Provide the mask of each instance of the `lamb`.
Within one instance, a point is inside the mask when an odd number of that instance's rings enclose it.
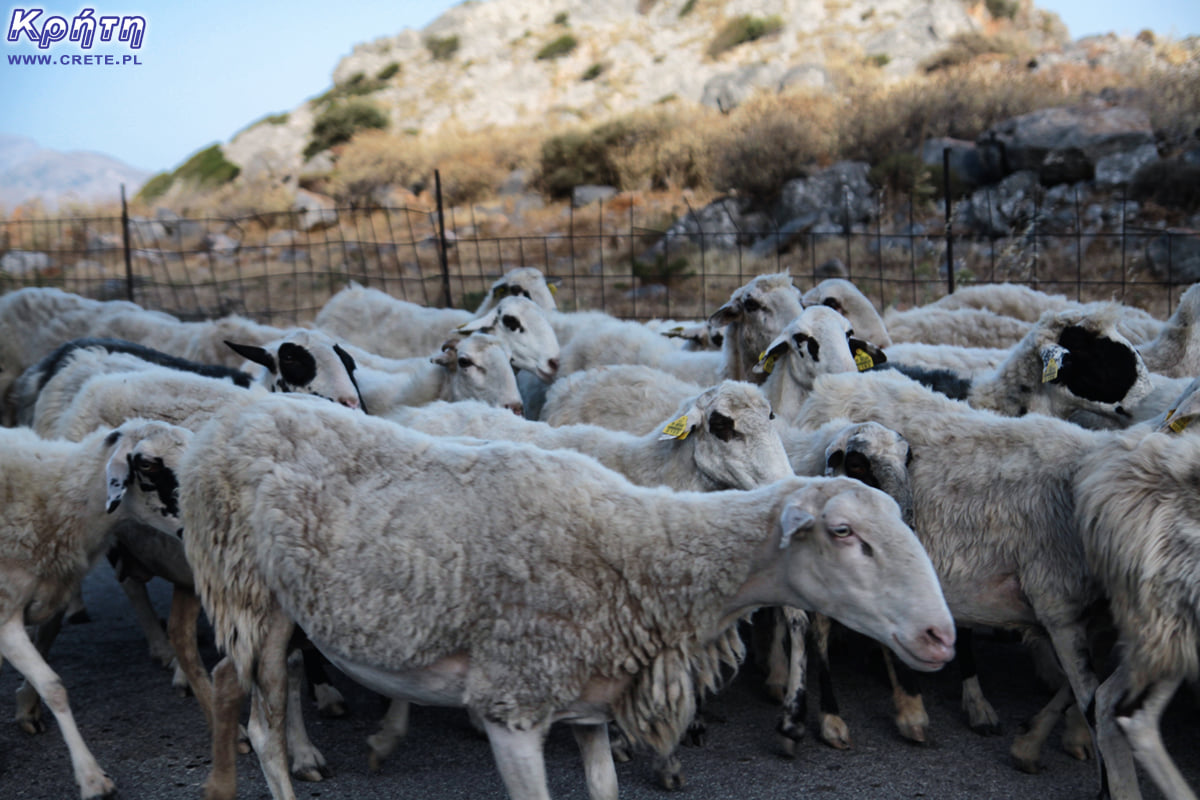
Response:
[[[695,384],[708,386],[724,379],[753,380],[751,371],[759,356],[784,326],[802,311],[798,292],[787,273],[759,275],[732,293],[729,300],[709,317],[710,324],[726,327],[722,352],[682,351],[668,340],[636,323],[612,322],[573,338],[563,345],[560,372],[564,375],[601,365],[619,363],[634,363],[652,366]]]
[[[475,333],[460,339],[450,339],[443,344],[441,353],[430,358],[421,370],[410,374],[390,374],[368,369],[359,370],[358,379],[366,406],[378,415],[387,415],[402,406],[422,405],[439,400],[479,400],[488,404],[509,409],[519,415],[523,413],[521,398],[510,363],[510,353],[498,338],[489,334]]]
[[[687,645],[712,640],[750,606],[779,603],[819,610],[886,642],[916,668],[937,669],[952,655],[953,627],[928,561],[887,495],[846,479],[790,478],[751,492],[684,493],[635,486],[585,456],[509,443],[464,447],[323,404],[268,399],[238,412],[220,414],[200,432],[179,473],[186,549],[220,646],[229,656],[216,670],[217,708],[236,713],[238,688],[254,689],[250,733],[275,799],[294,797],[282,760],[283,651],[295,623],[352,678],[389,696],[469,708],[481,716],[506,787],[512,798],[548,799],[540,742],[553,721],[570,722],[583,752],[590,797],[614,800],[618,791],[604,724],[611,712],[625,731],[662,752],[673,746],[692,710],[693,690],[660,693],[668,687],[712,684],[719,664],[690,662]],[[229,720],[214,732],[213,770],[206,787],[209,798],[230,798],[235,792]],[[452,494],[456,502],[431,509],[428,497]]]
[[[1082,655],[1087,652],[1086,612],[1102,595],[1097,573],[1089,569],[1077,520],[1111,512],[1105,504],[1076,506],[1075,488],[1088,480],[1087,467],[1101,462],[1122,436],[1141,436],[1143,432],[1090,431],[1038,414],[1013,420],[970,408],[929,391],[901,375],[878,373],[854,376],[830,375],[819,377],[797,423],[811,427],[833,418],[876,421],[903,434],[915,453],[909,472],[913,490],[914,524],[938,572],[949,603],[959,623],[1011,627],[1040,626],[1047,633],[1080,708],[1088,708],[1098,683]],[[1023,770],[1036,769],[1036,748],[1019,738],[1011,751]],[[1118,759],[1104,764],[1111,786],[1128,786],[1127,766]],[[1095,500],[1122,508],[1123,494],[1110,489],[1108,494]],[[954,486],[947,492],[945,476],[954,475]]]
[[[552,425],[579,423],[597,424],[617,430],[644,432],[668,413],[684,398],[699,391],[700,387],[649,367],[624,365],[593,369],[574,374],[550,386],[542,412],[543,418]],[[884,363],[887,356],[873,344],[854,337],[845,318],[831,309],[822,306],[805,309],[763,350],[753,372],[766,377],[761,387],[775,413],[785,419],[794,416],[815,375],[828,371],[852,371]]]
[[[422,356],[436,349],[455,329],[487,315],[506,297],[520,298],[547,312],[555,311],[556,304],[550,288],[541,272],[532,266],[511,269],[493,284],[475,313],[459,309],[434,308],[396,299],[381,291],[353,284],[332,297],[315,317],[314,325],[350,343],[389,358],[402,358]]]
[[[181,454],[190,442],[191,433],[163,423],[134,419],[113,430],[99,429],[78,443],[43,440],[27,429],[1,430],[0,490],[6,499],[4,519],[0,526],[0,545],[4,552],[0,568],[0,658],[7,658],[46,701],[54,715],[66,741],[80,795],[85,799],[113,796],[115,788],[84,743],[70,709],[65,688],[28,637],[24,624],[46,621],[64,607],[90,567],[108,547],[118,526],[134,521],[173,534],[179,529],[175,471]],[[27,731],[36,733],[42,722],[36,717],[22,721]]]

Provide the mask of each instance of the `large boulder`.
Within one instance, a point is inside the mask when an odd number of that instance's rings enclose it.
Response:
[[[796,218],[812,218],[824,211],[831,221],[842,226],[868,222],[873,219],[877,208],[875,189],[867,178],[871,166],[864,162],[845,161],[836,163],[826,169],[804,178],[793,179],[784,185],[775,215],[781,226]]]
[[[1034,170],[1044,185],[1091,179],[1094,175],[1097,162],[1106,157],[1155,144],[1149,116],[1142,109],[1089,104],[1075,107],[1058,107],[1038,110],[1003,121],[982,134],[979,140],[980,145],[1000,149],[1001,169],[1006,172]]]
[[[1196,231],[1184,230],[1173,230],[1151,239],[1146,248],[1146,259],[1150,270],[1158,279],[1178,284],[1190,284],[1200,282],[1200,236]]]

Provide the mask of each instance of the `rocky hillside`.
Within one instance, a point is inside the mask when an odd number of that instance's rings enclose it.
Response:
[[[758,90],[779,91],[793,85],[832,88],[840,71],[869,69],[897,77],[909,74],[962,33],[1004,31],[1032,53],[1062,47],[1067,33],[1055,15],[1035,9],[1028,0],[692,0],[466,0],[420,31],[408,29],[358,46],[333,69],[333,90],[287,113],[270,117],[242,132],[222,149],[248,178],[265,171],[276,176],[294,174],[302,165],[316,115],[332,97],[366,96],[385,112],[394,131],[430,132],[449,122],[465,129],[574,121],[591,122],[668,101],[695,102],[727,110]]]

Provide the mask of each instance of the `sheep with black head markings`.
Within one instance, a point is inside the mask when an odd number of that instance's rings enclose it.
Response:
[[[692,712],[694,691],[662,691],[713,677],[694,674],[687,653],[691,643],[711,641],[748,609],[762,604],[787,604],[821,611],[886,642],[917,668],[936,669],[952,656],[953,624],[926,557],[890,497],[846,479],[790,478],[751,492],[684,493],[634,486],[586,456],[507,442],[465,447],[323,404],[269,400],[216,418],[200,432],[180,471],[185,546],[220,646],[230,659],[218,667],[217,692],[253,688],[251,736],[276,800],[293,796],[282,759],[283,652],[295,623],[352,678],[389,696],[467,707],[481,715],[506,787],[513,798],[548,798],[540,743],[554,720],[571,723],[583,751],[590,797],[611,800],[618,794],[605,723],[612,714],[626,732],[663,753],[673,747]],[[217,726],[209,798],[234,796],[231,726]],[[428,496],[450,492],[456,502],[431,509]]]
[[[43,440],[27,429],[0,430],[0,492],[7,500],[0,535],[0,658],[9,660],[49,705],[65,738],[82,798],[112,797],[116,789],[83,742],[70,709],[65,688],[29,638],[24,625],[48,620],[63,608],[92,565],[110,546],[116,527],[134,521],[174,535],[180,527],[175,466],[191,438],[190,432],[166,424],[139,419],[129,421],[114,431],[99,429],[78,443]],[[18,720],[31,733],[44,728],[36,705],[33,713]]]

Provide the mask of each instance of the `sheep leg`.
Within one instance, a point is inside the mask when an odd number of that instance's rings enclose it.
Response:
[[[36,689],[29,680],[25,680],[18,689],[16,695],[16,709],[15,718],[22,730],[31,735],[43,733],[46,729],[45,723],[41,716],[41,700]],[[40,656],[45,660],[52,645],[61,629],[64,619],[64,612],[59,612],[36,628],[35,645]]]
[[[841,717],[839,707],[833,690],[832,673],[829,660],[829,639],[831,631],[832,620],[827,616],[815,613],[812,618],[813,624],[813,634],[818,662],[817,679],[819,691],[819,710],[820,732],[822,741],[838,749],[847,749],[853,745],[847,725]]]
[[[304,671],[318,708],[318,712],[321,716],[338,718],[346,714],[345,698],[334,685],[325,667],[328,662],[316,648],[310,645],[304,645],[301,650],[304,661]]]
[[[382,762],[393,753],[400,741],[407,736],[409,720],[410,704],[406,699],[392,699],[376,733],[368,737],[367,741],[370,751],[368,758],[369,769],[373,772],[378,772],[381,768]]]
[[[1101,794],[1102,798],[1115,797],[1124,800],[1140,800],[1141,796],[1138,783],[1132,743],[1118,720],[1118,707],[1124,704],[1129,690],[1129,673],[1125,664],[1118,664],[1116,670],[1097,690],[1094,703],[1088,712],[1093,714],[1097,733],[1097,744],[1105,764]]]
[[[214,689],[198,652],[196,623],[200,609],[199,597],[191,591],[177,585],[174,589],[168,623],[168,633],[171,646],[177,654],[177,666],[182,672],[201,709],[210,728],[214,726]]]
[[[0,626],[0,656],[7,658],[34,688],[54,714],[68,748],[77,785],[84,800],[115,796],[115,786],[99,765],[85,744],[77,727],[68,703],[67,693],[58,675],[49,667],[28,636],[23,623],[22,615],[18,614]]]
[[[926,743],[929,723],[929,717],[923,703],[919,682],[915,672],[902,663],[897,664],[892,657],[890,649],[884,647],[882,651],[889,678],[893,688],[894,721],[900,734],[905,738],[918,743]]]
[[[970,627],[958,628],[958,638],[957,659],[962,679],[962,708],[967,713],[969,727],[977,733],[988,735],[997,735],[1000,731],[999,716],[985,698],[979,685],[973,640],[973,631]]]
[[[1048,704],[1036,714],[1030,722],[1026,732],[1015,737],[1010,749],[1010,754],[1021,771],[1030,774],[1036,774],[1041,771],[1040,754],[1044,743],[1067,707],[1073,702],[1072,688],[1065,682]]]
[[[808,612],[798,609],[785,607],[776,611],[775,630],[781,630],[785,623],[790,637],[790,649],[786,695],[776,729],[781,736],[780,743],[785,753],[792,758],[795,754],[796,742],[803,738],[806,732],[807,700],[807,641],[810,619]]]
[[[226,657],[213,670],[211,735],[212,739],[212,767],[205,784],[204,800],[233,800],[236,796],[236,761],[238,750],[239,715],[243,698],[243,694],[237,678],[235,664]]]
[[[618,796],[616,771],[611,752],[606,722],[597,724],[572,724],[571,728],[582,755],[590,800],[615,800]]]
[[[250,720],[247,729],[273,800],[296,800],[287,767],[286,722],[289,681],[287,660],[288,646],[294,625],[277,607],[271,614],[256,666]]]
[[[1098,683],[1095,673],[1090,664],[1090,653],[1086,630],[1082,624],[1045,625],[1055,652],[1077,702],[1081,707],[1089,709],[1094,716],[1095,695]],[[1096,765],[1098,780],[1103,787],[1107,768],[1101,753],[1097,748]],[[1128,776],[1120,774],[1115,785],[1127,785],[1126,780],[1136,786],[1136,775]],[[1090,732],[1095,745],[1097,736],[1095,716],[1088,718]],[[1110,769],[1120,772],[1124,771],[1123,765],[1113,764]]]
[[[1077,704],[1071,703],[1065,714],[1065,728],[1062,739],[1062,746],[1067,753],[1078,760],[1085,761],[1093,757],[1093,745],[1085,717]]]
[[[146,583],[135,578],[127,577],[119,581],[120,585],[130,603],[136,620],[148,643],[151,658],[158,661],[165,667],[171,667],[175,657],[175,653],[153,607],[146,587]]]
[[[790,677],[785,647],[788,622],[785,617],[786,610],[781,609],[772,609],[770,613],[771,617],[771,638],[767,655],[767,669],[768,673],[765,683],[767,694],[774,700],[780,702],[785,701],[785,693]]]
[[[1141,696],[1128,705],[1123,703],[1116,708],[1116,721],[1133,749],[1133,754],[1165,797],[1175,800],[1198,800],[1165,749],[1159,726],[1162,714],[1182,682],[1178,677],[1154,682]]]
[[[548,725],[543,723],[526,730],[514,730],[503,723],[485,718],[483,722],[496,763],[509,796],[513,800],[550,800],[542,748]]]
[[[301,690],[303,659],[302,650],[292,650],[286,661],[287,668],[286,738],[288,751],[291,755],[291,771],[298,779],[311,782],[318,782],[332,775],[332,770],[327,766],[325,758],[309,739],[304,723],[302,711],[302,694]]]

